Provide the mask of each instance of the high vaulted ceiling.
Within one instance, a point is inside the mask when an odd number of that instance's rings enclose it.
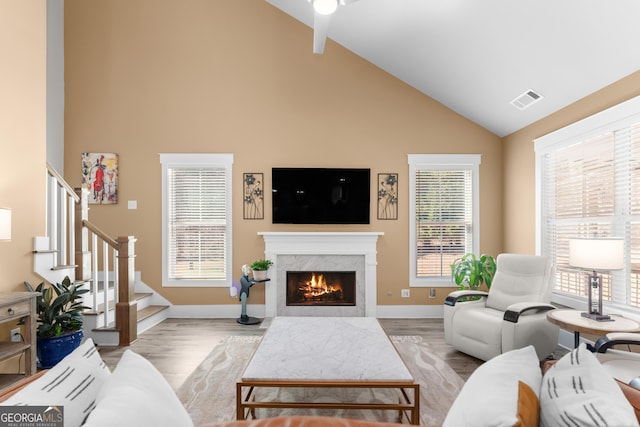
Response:
[[[346,6],[339,6],[329,22],[328,38],[499,136],[508,135],[640,69],[640,0],[359,0]],[[313,6],[306,0],[266,0],[271,4],[308,26],[313,27]],[[510,102],[528,90],[533,90],[544,97],[523,110],[514,107]],[[328,41],[323,55],[331,55],[335,45]],[[309,32],[309,51],[312,51],[313,35]]]

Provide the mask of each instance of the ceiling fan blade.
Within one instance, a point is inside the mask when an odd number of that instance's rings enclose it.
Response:
[[[328,32],[331,15],[324,15],[314,12],[314,34],[313,49],[313,53],[318,54],[322,54],[324,50],[326,39]]]

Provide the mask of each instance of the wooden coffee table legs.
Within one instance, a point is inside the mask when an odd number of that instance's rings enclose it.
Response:
[[[392,382],[386,383],[382,382],[309,382],[275,381],[271,382],[259,381],[242,381],[237,383],[236,400],[236,418],[240,420],[255,418],[255,408],[304,408],[327,409],[341,409],[394,410],[399,412],[399,422],[406,418],[410,424],[420,424],[420,395],[419,384],[402,382],[398,383]],[[396,389],[400,391],[399,403],[385,402],[365,403],[361,402],[315,402],[293,401],[264,401],[256,400],[256,388],[358,388],[379,389]]]

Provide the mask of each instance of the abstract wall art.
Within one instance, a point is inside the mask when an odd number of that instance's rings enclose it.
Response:
[[[89,190],[89,204],[116,204],[118,201],[118,155],[113,153],[82,153],[82,187]]]

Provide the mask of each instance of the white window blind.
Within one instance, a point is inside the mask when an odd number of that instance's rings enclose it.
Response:
[[[545,219],[544,254],[553,255],[557,271],[556,290],[581,296],[586,294],[585,283],[582,271],[568,266],[569,257],[568,244],[570,238],[596,236],[611,237],[614,217],[615,184],[614,179],[614,142],[612,133],[596,137],[548,154],[544,156],[543,164],[545,180],[543,184],[545,196],[543,202],[543,215]],[[604,298],[610,299],[610,277],[608,273],[604,277]]]
[[[640,100],[632,100],[536,141],[538,200],[539,252],[552,258],[556,268],[554,300],[576,308],[583,308],[587,293],[585,271],[569,267],[569,239],[579,237],[619,237],[625,240],[625,268],[619,271],[603,272],[603,299],[612,306],[633,311],[640,306]]]
[[[228,286],[231,279],[230,269],[231,261],[231,184],[230,163],[226,162],[228,155],[173,155],[162,159],[165,183],[165,211],[163,249],[165,262],[163,268],[165,285],[194,286]]]
[[[477,251],[477,216],[478,169],[480,156],[472,155],[409,155],[410,170],[411,216],[410,220],[411,286],[451,286],[451,264],[466,253]]]

